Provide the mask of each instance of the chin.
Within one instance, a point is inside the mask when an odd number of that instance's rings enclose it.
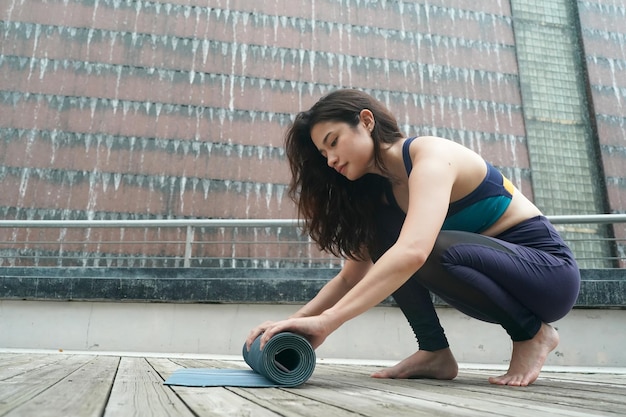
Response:
[[[345,175],[345,178],[349,180],[350,181],[355,181],[363,177],[363,174],[359,175],[355,175],[357,176],[349,175]]]

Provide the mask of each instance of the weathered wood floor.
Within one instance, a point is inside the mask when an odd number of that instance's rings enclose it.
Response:
[[[171,373],[182,367],[247,368],[244,362],[234,361],[72,354],[18,353],[0,353],[0,416],[77,417],[98,416],[113,417],[136,416],[316,416],[512,416],[626,416],[626,373],[604,373],[544,372],[534,386],[523,388],[499,387],[487,383],[487,376],[500,372],[464,369],[455,381],[405,380],[380,380],[369,378],[369,373],[376,367],[319,363],[312,378],[303,386],[291,389],[195,388],[164,386],[163,382]]]

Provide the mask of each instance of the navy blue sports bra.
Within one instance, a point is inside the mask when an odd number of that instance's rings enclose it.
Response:
[[[514,185],[494,167],[486,161],[487,169],[487,174],[479,186],[466,196],[454,202],[450,203],[447,215],[441,230],[455,230],[479,233],[487,229],[499,219],[509,206],[514,190]],[[409,176],[412,169],[412,163],[409,153],[409,146],[415,137],[406,140],[403,146],[403,158],[406,171]]]

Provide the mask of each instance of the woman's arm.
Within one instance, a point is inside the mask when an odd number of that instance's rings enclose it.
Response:
[[[322,287],[316,296],[289,318],[316,316],[333,306],[351,289],[363,278],[372,265],[371,260],[363,261],[347,260],[339,273]]]
[[[424,264],[432,249],[446,215],[459,166],[468,155],[440,140],[425,141],[412,153],[413,169],[408,181],[409,193],[407,215],[397,242],[372,266],[364,277],[336,303],[318,316],[288,320],[276,323],[267,329],[261,340],[261,346],[275,334],[287,330],[292,330],[307,336],[314,347],[319,346],[327,336],[347,321],[377,305],[401,286]]]
[[[325,284],[318,294],[289,318],[300,318],[314,316],[318,315],[335,305],[338,300],[339,300],[363,278],[372,265],[371,260],[358,261],[354,260],[346,260],[343,267],[337,275]],[[248,349],[257,337],[268,328],[274,325],[274,322],[268,321],[263,323],[251,330],[246,341]]]
[[[414,158],[414,166],[409,179],[409,201],[406,218],[397,241],[376,263],[361,281],[338,302],[323,313],[333,331],[346,321],[355,317],[380,303],[401,286],[423,265],[430,254],[445,218],[449,204],[451,192],[456,176],[456,169],[453,162],[454,158],[448,156],[443,152],[429,151]]]

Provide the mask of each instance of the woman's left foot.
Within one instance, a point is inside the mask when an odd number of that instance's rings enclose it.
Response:
[[[416,378],[424,378],[446,380],[452,380],[458,375],[458,365],[449,347],[435,351],[431,351],[419,350],[392,367],[375,372],[371,376],[375,378],[403,379]]]
[[[513,350],[510,365],[507,373],[498,377],[492,377],[488,379],[490,383],[499,385],[520,386],[527,386],[536,380],[547,358],[549,353],[555,349],[559,342],[559,336],[556,330],[549,325],[542,323],[540,330],[532,339],[519,342],[513,342]]]

